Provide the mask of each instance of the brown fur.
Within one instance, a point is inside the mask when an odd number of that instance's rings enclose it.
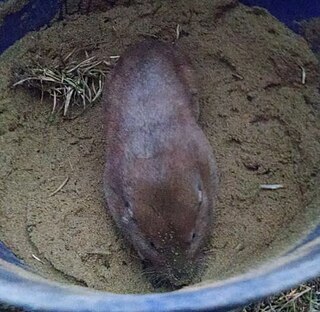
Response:
[[[197,124],[198,106],[193,99],[195,89],[192,69],[187,58],[172,45],[150,40],[138,44],[128,49],[120,59],[108,81],[103,100],[106,110],[106,119],[107,153],[104,180],[104,189],[108,207],[118,226],[132,244],[142,259],[150,262],[157,276],[162,276],[173,284],[190,282],[202,256],[202,249],[211,231],[216,190],[216,168],[212,150],[203,132]]]

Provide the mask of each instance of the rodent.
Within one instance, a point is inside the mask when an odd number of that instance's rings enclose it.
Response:
[[[173,45],[155,40],[146,40],[128,48],[119,60],[109,77],[102,100],[105,107],[106,146],[106,162],[104,176],[104,191],[108,209],[121,231],[131,243],[141,258],[150,265],[155,275],[173,285],[189,284],[196,273],[203,257],[203,248],[211,234],[217,185],[217,170],[213,151],[205,135],[197,123],[199,110],[197,101],[194,100],[196,91],[193,70],[187,57]]]

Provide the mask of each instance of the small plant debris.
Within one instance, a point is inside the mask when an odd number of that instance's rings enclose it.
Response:
[[[260,189],[267,190],[276,190],[284,188],[285,187],[281,184],[261,184],[260,187]]]
[[[32,88],[40,91],[42,95],[47,94],[53,99],[52,114],[61,113],[65,117],[71,117],[73,108],[81,109],[81,113],[89,106],[94,104],[100,97],[103,90],[104,78],[112,65],[112,61],[98,60],[95,56],[91,56],[85,51],[85,57],[78,61],[72,60],[71,56],[76,52],[72,51],[56,65],[50,66],[45,66],[38,63],[23,69],[20,68],[21,73],[17,75],[19,80],[13,84],[14,87],[22,85],[28,88]],[[80,114],[77,114],[74,118]]]
[[[51,197],[58,193],[67,183],[69,181],[69,177],[67,177],[58,188],[49,195],[49,197]]]
[[[287,292],[281,294],[277,296],[272,297],[262,302],[248,306],[241,312],[313,312],[320,311],[320,279],[316,279],[316,280],[307,284],[302,285]]]

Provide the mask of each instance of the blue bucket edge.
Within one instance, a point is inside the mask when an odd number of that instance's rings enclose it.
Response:
[[[160,294],[132,295],[120,295],[92,290],[79,287],[47,282],[38,283],[20,275],[14,270],[10,270],[0,264],[0,301],[29,309],[38,309],[49,311],[61,312],[65,311],[92,312],[105,310],[112,311],[168,311],[227,311],[266,297],[320,275],[320,224],[318,227],[304,239],[291,251],[296,257],[290,262],[279,267],[275,266],[268,272],[259,276],[254,276],[250,278],[246,275],[242,275],[236,284],[230,284],[233,279],[224,281],[224,284],[214,284],[194,290]],[[57,16],[61,8],[59,0],[30,0],[22,9],[6,17],[0,28],[0,54],[28,32],[40,29],[45,25],[49,25],[52,19]],[[320,16],[320,1],[306,0],[297,0],[288,4],[288,0],[241,0],[243,4],[263,7],[294,31],[299,32],[299,21]],[[17,258],[4,244],[0,242],[0,259],[17,266],[17,268],[29,270],[25,263]],[[311,244],[313,248],[307,252],[299,255],[300,250],[305,248]],[[22,16],[28,16],[21,24]]]
[[[320,237],[317,238],[303,245],[289,255],[278,258],[273,264],[265,265],[258,269],[242,275],[219,282],[201,286],[194,285],[184,290],[157,294],[129,295],[97,291],[78,286],[70,286],[45,280],[34,280],[30,275],[26,275],[24,271],[13,266],[11,267],[0,266],[0,301],[35,310],[61,312],[68,311],[73,312],[123,311],[134,312],[138,311],[143,312],[201,311],[222,312],[234,309],[292,287],[305,281],[320,275]]]

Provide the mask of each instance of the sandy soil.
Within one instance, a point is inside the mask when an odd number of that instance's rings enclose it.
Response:
[[[262,9],[243,7],[233,0],[197,1],[138,1],[130,6],[116,6],[107,12],[71,17],[37,33],[31,33],[0,57],[0,238],[20,257],[42,275],[60,281],[73,283],[110,291],[130,293],[155,291],[144,276],[141,264],[134,252],[123,240],[106,212],[102,191],[102,176],[104,160],[103,113],[99,103],[76,120],[50,119],[51,101],[45,98],[42,103],[37,93],[21,89],[12,89],[12,72],[33,60],[50,65],[77,47],[104,59],[121,54],[128,45],[150,36],[169,41],[175,40],[177,23],[181,26],[180,47],[188,52],[198,75],[200,89],[201,125],[216,153],[221,183],[216,221],[206,268],[202,280],[217,280],[246,270],[287,251],[290,246],[315,224],[320,213],[319,187],[320,147],[319,111],[320,105],[318,61],[302,38],[294,34]],[[258,186],[265,183],[281,183],[285,188],[275,191],[261,191]],[[54,196],[49,195],[68,177],[68,183]],[[302,66],[306,72],[306,85],[301,82]]]

